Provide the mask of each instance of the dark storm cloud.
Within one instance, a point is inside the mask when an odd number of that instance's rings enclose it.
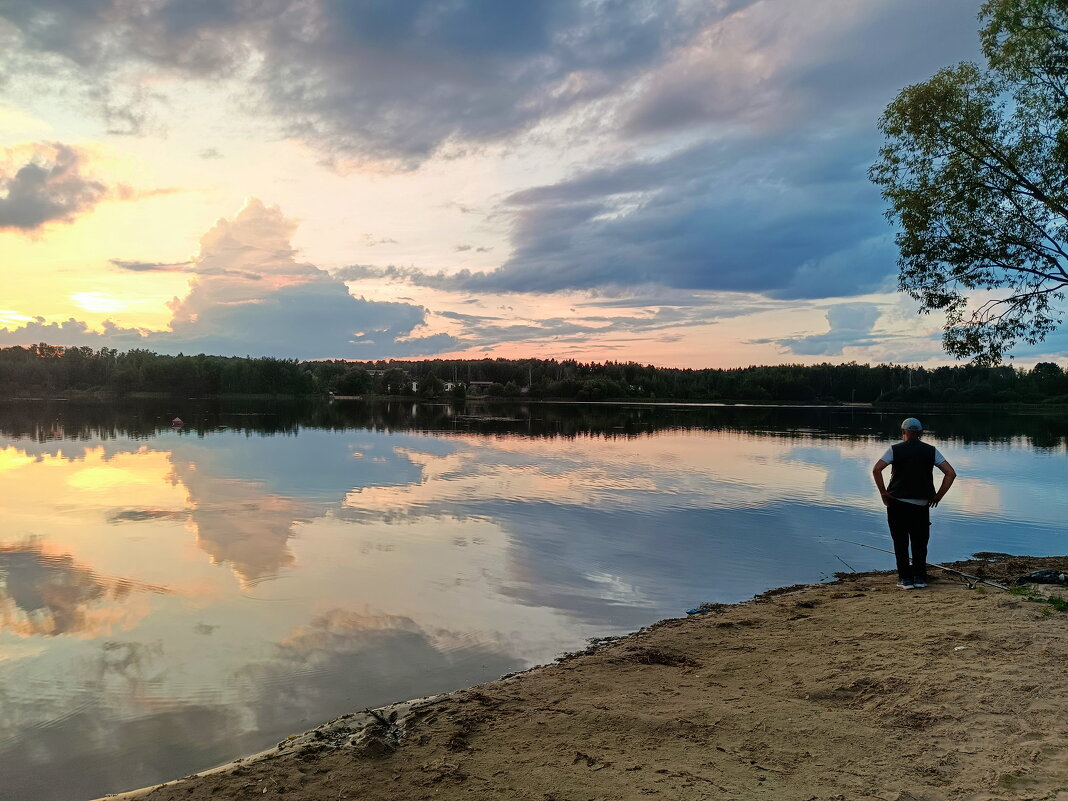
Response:
[[[659,283],[674,288],[763,292],[780,296],[809,297],[854,293],[875,287],[893,264],[893,254],[886,236],[878,194],[868,185],[860,153],[850,152],[849,142],[840,143],[839,157],[851,165],[846,169],[829,163],[830,171],[813,170],[813,162],[828,160],[814,139],[802,138],[777,152],[703,144],[656,161],[603,169],[550,186],[520,193],[509,199],[516,211],[512,256],[499,271],[481,282],[508,291],[548,291],[565,288],[594,288],[602,285]]]
[[[896,251],[883,216],[884,203],[865,175],[880,143],[874,121],[901,86],[924,78],[942,65],[977,55],[976,3],[959,0],[934,5],[916,0],[865,4],[813,4],[803,9],[761,3],[720,29],[718,39],[702,42],[651,76],[628,109],[621,112],[632,136],[662,135],[690,128],[708,132],[700,143],[658,159],[644,159],[587,170],[552,185],[528,189],[507,198],[515,213],[512,256],[496,273],[465,277],[464,288],[527,291],[655,282],[676,288],[755,291],[786,299],[845,296],[884,288],[896,268]],[[806,28],[803,16],[818,15]]]
[[[773,155],[750,142],[744,149],[704,143],[658,160],[629,163],[583,173],[559,183],[518,192],[505,201],[513,214],[512,255],[498,271],[486,272],[425,273],[413,268],[355,265],[337,273],[346,280],[377,277],[440,289],[469,292],[540,292],[654,284],[676,289],[759,292],[789,299],[850,295],[879,288],[893,269],[895,258],[891,237],[882,218],[880,197],[865,177],[867,148],[849,140],[837,142],[837,152],[831,153],[816,133]]]
[[[84,156],[79,149],[57,142],[35,144],[32,152],[21,166],[8,173],[0,165],[0,229],[35,230],[50,222],[68,222],[90,209],[107,196],[109,191],[106,185],[83,174]]]
[[[18,30],[27,49],[71,62],[94,81],[99,98],[119,124],[135,130],[140,121],[136,91],[118,85],[121,69],[132,64],[190,77],[228,77],[241,70],[250,73],[263,101],[290,135],[299,136],[339,155],[369,155],[416,163],[445,143],[487,142],[514,133],[550,116],[605,96],[688,41],[704,26],[751,4],[752,0],[694,3],[681,0],[544,0],[511,4],[496,0],[369,0],[365,2],[275,0],[259,3],[165,0],[150,4],[103,0],[39,0],[33,3],[0,2],[0,13]]]
[[[410,268],[385,268],[382,276],[434,288],[473,292],[542,292],[656,284],[672,289],[755,292],[781,299],[839,297],[890,289],[898,255],[883,215],[885,204],[865,174],[879,147],[876,117],[901,86],[925,77],[943,64],[977,55],[976,6],[965,0],[936,4],[902,1],[861,4],[825,2],[806,6],[757,4],[676,54],[675,60],[650,73],[631,102],[617,111],[629,135],[654,145],[668,135],[691,131],[695,145],[586,168],[552,184],[512,193],[498,211],[512,215],[511,255],[497,271],[425,274]]]

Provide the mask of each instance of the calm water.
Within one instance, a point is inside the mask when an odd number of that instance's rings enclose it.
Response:
[[[259,749],[346,711],[464,686],[551,659],[592,636],[624,632],[707,601],[737,601],[772,586],[826,580],[839,570],[889,569],[892,557],[834,541],[837,536],[885,546],[884,521],[869,473],[904,415],[845,409],[545,406],[450,409],[438,405],[221,407],[186,402],[169,405],[88,406],[0,403],[0,799],[84,799],[176,777]],[[934,518],[932,560],[953,560],[981,550],[1036,554],[1065,553],[1066,418],[983,414],[923,414],[931,442],[940,447],[962,476]],[[167,422],[177,413],[189,424],[177,432]]]

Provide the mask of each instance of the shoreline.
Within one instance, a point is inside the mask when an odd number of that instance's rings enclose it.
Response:
[[[57,395],[17,395],[0,397],[0,402],[25,403],[74,403],[95,404],[144,401],[209,402],[264,401],[290,403],[325,403],[342,402],[379,403],[405,402],[439,406],[452,406],[466,403],[490,405],[564,405],[733,408],[775,408],[869,410],[886,412],[915,411],[921,412],[994,411],[1062,414],[1068,411],[1068,402],[986,401],[982,402],[824,401],[761,400],[755,399],[705,399],[629,397],[593,399],[579,399],[571,397],[548,397],[469,395],[463,399],[375,394],[351,395],[245,393],[229,393],[192,397],[164,392],[138,392],[121,395],[110,391],[80,391]]]
[[[1068,618],[1040,599],[1045,594],[1068,598],[1068,589],[1039,586],[1031,598],[998,590],[970,589],[946,575],[935,576],[928,591],[896,591],[891,573],[852,573],[832,583],[775,588],[740,604],[713,604],[703,614],[667,619],[620,638],[596,640],[587,649],[482,685],[342,716],[265,751],[187,777],[98,799],[204,800],[286,796],[287,801],[496,797],[563,801],[575,798],[774,798],[778,800],[985,801],[992,798],[1068,800],[1068,721],[1062,715],[1068,696]],[[1015,557],[946,565],[1002,581],[1042,568],[1068,569],[1068,557]]]

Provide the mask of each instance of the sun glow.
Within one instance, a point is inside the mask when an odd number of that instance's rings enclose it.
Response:
[[[79,308],[87,311],[103,313],[117,312],[125,310],[129,304],[111,295],[92,291],[72,293],[69,297]]]
[[[18,326],[34,320],[34,318],[17,312],[12,310],[0,310],[0,327],[14,326]]]

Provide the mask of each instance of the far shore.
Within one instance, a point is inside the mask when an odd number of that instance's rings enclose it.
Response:
[[[165,784],[106,798],[162,801],[285,797],[286,801],[492,798],[552,801],[583,799],[774,799],[778,801],[989,801],[993,799],[1068,799],[1068,631],[1064,588],[1036,584],[1008,592],[937,572],[928,590],[898,591],[891,573],[839,574],[839,582],[774,589],[744,603],[712,606],[684,618],[665,620],[625,637],[606,640],[547,665],[469,689],[345,715],[261,754]],[[1010,557],[994,554],[951,566],[1004,583],[1038,569],[1068,570],[1068,557]]]
[[[497,405],[540,404],[671,407],[675,406],[692,407],[849,408],[872,409],[878,411],[999,411],[1063,413],[1068,410],[1068,403],[1034,403],[1012,402],[995,403],[891,402],[864,402],[721,399],[712,400],[690,399],[654,399],[639,397],[588,399],[517,396],[468,395],[463,399],[375,394],[353,395],[297,395],[254,393],[241,394],[233,393],[195,397],[185,397],[162,392],[137,392],[122,395],[106,391],[84,391],[58,395],[38,394],[4,396],[0,401],[19,402],[91,402],[100,403],[122,401],[158,400],[182,402],[253,401],[258,400],[292,402],[296,401],[399,402],[451,405],[468,403]]]

